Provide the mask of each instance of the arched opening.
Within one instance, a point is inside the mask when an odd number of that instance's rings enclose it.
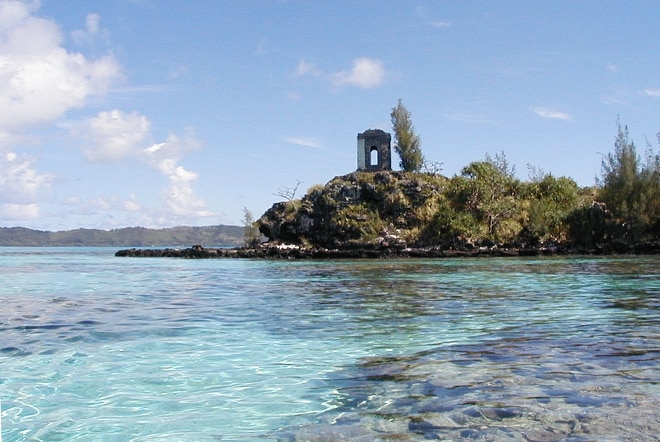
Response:
[[[370,163],[369,165],[373,167],[379,165],[379,152],[377,147],[373,145],[370,149]]]

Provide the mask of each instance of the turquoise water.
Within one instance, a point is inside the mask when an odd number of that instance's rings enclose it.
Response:
[[[206,260],[119,258],[108,248],[0,248],[0,389],[3,442],[32,441],[403,440],[657,440],[660,429],[660,257],[427,260],[310,261]]]

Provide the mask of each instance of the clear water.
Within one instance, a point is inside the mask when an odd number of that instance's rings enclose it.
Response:
[[[0,391],[3,441],[62,441],[429,440],[660,440],[660,257],[428,260],[302,261],[146,259],[114,257],[114,248],[0,248]]]

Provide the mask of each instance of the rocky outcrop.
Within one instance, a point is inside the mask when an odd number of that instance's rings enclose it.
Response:
[[[137,257],[223,258],[303,259],[328,258],[424,258],[530,256],[564,254],[608,255],[613,254],[656,254],[660,252],[660,241],[630,243],[616,240],[601,241],[551,242],[531,241],[520,235],[515,240],[498,242],[484,235],[467,238],[451,228],[458,223],[476,221],[453,207],[447,196],[450,179],[439,175],[388,171],[370,172],[359,171],[347,175],[336,177],[324,186],[313,186],[302,199],[276,203],[262,215],[257,224],[261,232],[269,241],[252,248],[206,248],[200,245],[184,249],[133,249],[121,250],[115,255]],[[593,230],[592,224],[599,225],[605,221],[591,222],[595,218],[603,218],[604,208],[596,204],[580,209],[578,221],[585,219],[590,222],[576,223],[586,239],[605,236]]]
[[[331,249],[345,249],[381,246],[385,248],[403,249],[410,245],[420,247],[419,233],[433,216],[437,198],[447,181],[444,177],[426,174],[408,174],[403,172],[381,171],[376,173],[358,172],[335,178],[324,186],[314,186],[301,200],[275,203],[259,220],[259,229],[270,241]]]

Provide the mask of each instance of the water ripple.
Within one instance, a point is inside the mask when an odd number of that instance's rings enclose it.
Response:
[[[658,393],[660,261],[656,258],[614,258],[267,262],[263,261],[211,261],[117,259],[105,249],[40,249],[23,254],[0,248],[0,345],[3,441],[30,440],[270,440],[415,440],[434,439],[543,440],[644,439],[643,434],[658,434]]]

